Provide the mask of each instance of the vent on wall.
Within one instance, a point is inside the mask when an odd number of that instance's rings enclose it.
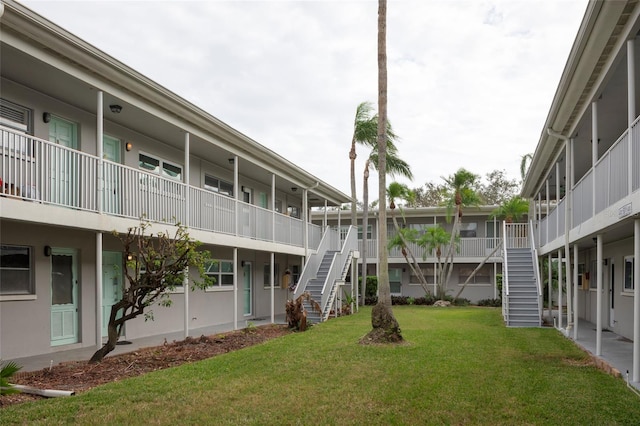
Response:
[[[0,98],[0,124],[14,129],[32,133],[32,111],[29,109],[11,102],[4,99]]]

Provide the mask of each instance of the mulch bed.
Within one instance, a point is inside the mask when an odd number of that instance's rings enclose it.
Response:
[[[72,390],[78,393],[106,383],[112,382],[158,370],[178,366],[182,364],[201,360],[261,343],[293,332],[285,325],[268,325],[209,336],[202,336],[164,344],[156,347],[141,348],[133,352],[106,357],[103,361],[97,364],[89,364],[85,361],[75,361],[62,363],[52,367],[32,372],[18,372],[12,379],[12,383],[28,386],[39,389]],[[0,396],[0,407],[42,399],[45,397],[23,393]]]

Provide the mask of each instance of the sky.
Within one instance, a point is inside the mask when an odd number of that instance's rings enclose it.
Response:
[[[338,189],[350,195],[349,153],[356,107],[367,100],[377,109],[377,0],[294,0],[222,1],[218,0],[128,1],[96,1],[22,0],[23,4],[153,80]],[[443,179],[462,167],[483,176],[494,170],[504,170],[510,179],[520,179],[521,156],[534,152],[558,84],[587,5],[587,0],[508,0],[504,1],[460,0],[389,0],[387,13],[388,117],[400,139],[397,145],[400,157],[409,163],[415,179],[394,178],[414,189],[428,182],[443,183]],[[361,200],[363,166],[369,151],[358,146],[356,164],[357,198]],[[373,172],[370,179],[370,201],[377,198],[377,175]]]

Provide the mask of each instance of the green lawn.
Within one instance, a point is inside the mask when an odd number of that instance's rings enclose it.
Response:
[[[585,425],[640,424],[640,398],[626,388],[625,383],[590,366],[586,355],[554,329],[506,329],[502,323],[500,310],[493,308],[437,308],[421,306],[399,306],[393,308],[407,343],[401,346],[361,346],[357,342],[370,328],[370,309],[316,326],[304,333],[298,333],[211,359],[100,387],[74,397],[42,401],[0,409],[0,424],[54,424],[58,423],[101,424],[254,424],[266,425],[297,424],[303,425],[374,424],[516,424]]]

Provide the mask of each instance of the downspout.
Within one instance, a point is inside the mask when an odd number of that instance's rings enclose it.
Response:
[[[190,224],[190,193],[190,178],[189,180],[190,172],[190,134],[185,131],[184,144],[184,154],[185,172],[184,176],[185,192],[185,215],[184,220],[188,227]],[[189,280],[188,267],[186,267],[183,279],[184,312],[184,338],[186,339],[189,335],[190,314],[189,307]]]
[[[103,268],[102,257],[103,235],[99,230],[96,234],[96,246],[95,277],[96,283],[95,288],[96,294],[95,301],[96,313],[95,317],[96,349],[102,347],[102,324],[103,320],[102,315],[103,310],[102,306],[103,302]],[[103,156],[103,91],[97,91],[97,107],[96,151],[98,155],[97,186],[97,200],[98,212],[102,214],[103,208],[103,169],[104,165]],[[0,16],[2,15],[3,7],[2,3],[0,2],[1,9]]]
[[[565,227],[564,250],[565,257],[567,261],[565,266],[567,291],[567,332],[573,326],[571,288],[572,281],[570,255],[569,234],[571,227],[570,223],[572,207],[572,187],[570,188],[572,171],[571,158],[572,160],[571,150],[571,140],[567,137],[560,134],[548,127],[547,133],[551,136],[564,142],[565,146]],[[562,307],[558,306],[561,314]],[[562,262],[561,257],[558,262]]]

